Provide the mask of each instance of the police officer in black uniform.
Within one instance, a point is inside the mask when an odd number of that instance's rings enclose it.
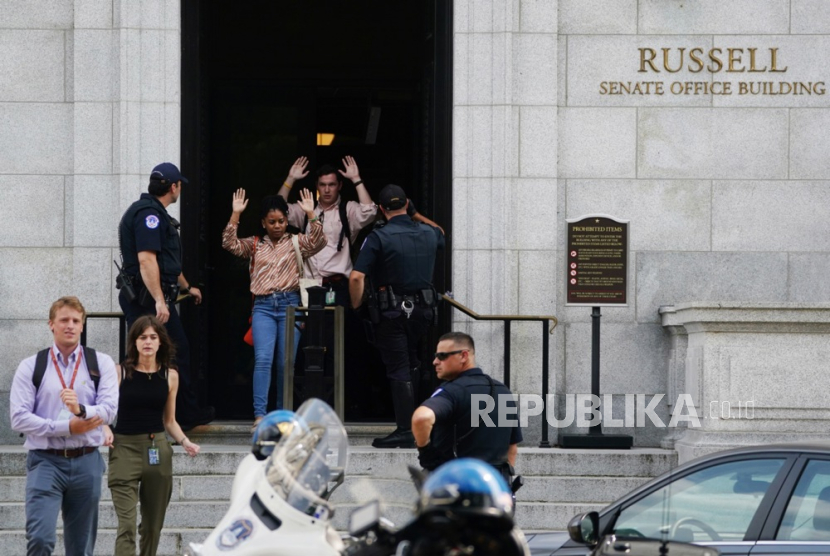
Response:
[[[181,242],[178,230],[180,224],[167,213],[165,208],[179,199],[182,183],[189,183],[173,163],[163,163],[156,166],[151,174],[148,191],[127,209],[119,224],[119,238],[123,267],[120,283],[119,303],[126,318],[128,328],[141,315],[153,314],[164,324],[177,348],[176,362],[180,379],[176,405],[176,418],[184,430],[212,421],[215,415],[213,407],[200,409],[193,389],[189,355],[189,344],[178,314],[174,306],[180,289],[191,292],[196,304],[201,303],[202,295],[198,288],[190,286],[182,273],[181,254]]]
[[[456,458],[476,458],[484,461],[499,470],[510,486],[518,447],[523,438],[516,409],[499,416],[499,395],[510,395],[510,391],[504,384],[488,376],[476,366],[474,341],[469,335],[459,332],[450,332],[440,338],[433,362],[438,378],[446,381],[426,400],[415,410],[412,420],[412,429],[419,452],[419,461],[424,468],[431,471],[447,461]],[[489,420],[482,415],[476,426],[471,426],[472,394],[489,396],[493,404],[488,412],[480,400],[476,400],[476,409],[487,415]],[[512,399],[506,402],[507,407],[516,408],[516,402]],[[508,420],[516,424],[507,425]]]
[[[413,221],[407,214],[408,201],[405,193],[398,185],[389,184],[380,192],[379,206],[389,223],[369,234],[359,254],[349,280],[350,296],[354,309],[361,306],[367,283],[374,291],[368,292],[376,302],[376,307],[370,307],[370,314],[374,313],[374,339],[390,381],[396,420],[396,430],[386,437],[374,439],[372,446],[379,448],[415,447],[410,427],[414,403],[413,377],[420,363],[417,352],[419,339],[435,319],[437,296],[432,284],[432,279],[437,249],[444,247],[444,236],[439,228]]]

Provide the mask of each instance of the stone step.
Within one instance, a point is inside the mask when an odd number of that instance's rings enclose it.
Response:
[[[157,556],[180,556],[188,542],[202,542],[210,533],[212,529],[177,529],[165,527],[161,534]],[[26,544],[25,531],[0,531],[0,546],[4,555],[13,555],[26,554]],[[99,529],[94,552],[95,556],[111,556],[114,552],[116,531],[112,529]],[[57,535],[57,542],[53,555],[58,556],[65,556],[62,531],[58,530]]]
[[[249,445],[252,433],[252,421],[215,421],[207,425],[196,427],[187,433],[189,438],[197,444],[214,445],[230,445],[239,447]],[[374,438],[389,435],[395,428],[394,424],[356,423],[345,424],[350,446],[370,446]]]
[[[560,503],[518,503],[516,507],[515,521],[524,532],[545,531],[565,531],[569,520],[580,513],[602,509],[608,503],[590,504]]]

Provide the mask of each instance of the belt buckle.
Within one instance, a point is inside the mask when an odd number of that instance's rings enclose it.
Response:
[[[64,448],[64,452],[63,456],[68,459],[69,457],[69,453],[68,455],[69,450],[68,448]]]

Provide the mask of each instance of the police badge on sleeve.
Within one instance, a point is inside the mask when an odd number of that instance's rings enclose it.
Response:
[[[152,229],[156,229],[159,225],[159,220],[158,216],[150,214],[145,219],[145,224],[147,228]]]

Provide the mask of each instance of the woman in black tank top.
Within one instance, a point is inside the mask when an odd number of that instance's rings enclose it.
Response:
[[[175,347],[163,325],[153,316],[143,316],[136,320],[128,334],[126,359],[118,369],[119,389],[119,408],[114,432],[105,429],[105,445],[110,445],[108,481],[119,522],[114,554],[136,556],[136,507],[141,502],[140,556],[152,556],[156,554],[173,483],[172,464],[173,449],[163,433],[172,438],[193,458],[201,448],[188,439],[175,419],[175,404],[178,385],[178,372],[169,366],[174,357]]]

